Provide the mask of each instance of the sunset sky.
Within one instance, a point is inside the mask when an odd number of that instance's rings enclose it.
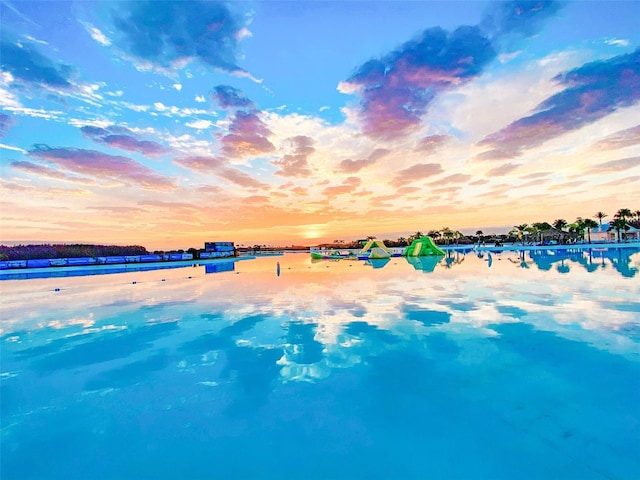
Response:
[[[305,244],[375,235],[382,240],[445,227],[466,232],[505,233],[515,224],[592,216],[602,210],[611,217],[620,208],[640,209],[640,1],[509,2],[457,1],[384,1],[108,2],[0,1],[1,34],[0,57],[0,242],[75,242],[137,244],[153,249],[201,247],[205,241],[233,241],[237,244]]]

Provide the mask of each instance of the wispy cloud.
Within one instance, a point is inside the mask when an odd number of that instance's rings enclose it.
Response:
[[[396,188],[427,178],[428,178],[443,172],[441,165],[436,163],[421,164],[412,165],[411,167],[398,171],[390,183]]]
[[[565,87],[562,91],[550,97],[539,105],[536,113],[513,122],[505,128],[483,139],[480,144],[494,147],[499,152],[504,152],[509,155],[519,155],[524,150],[538,146],[546,141],[595,121],[621,108],[630,106],[640,101],[640,48],[632,53],[618,56],[605,60],[592,62],[555,77],[556,82]]]
[[[188,157],[174,159],[175,163],[183,167],[198,171],[204,173],[212,174],[245,188],[265,188],[267,185],[254,178],[242,171],[228,166],[225,158],[210,156],[192,156]],[[219,192],[216,187],[211,193]]]
[[[589,173],[617,173],[632,169],[636,167],[640,166],[640,155],[635,157],[631,157],[605,162],[590,168]]]
[[[131,152],[139,152],[146,156],[157,156],[167,153],[169,150],[157,142],[139,139],[132,131],[125,127],[121,127],[114,125],[104,128],[89,126],[85,126],[81,128],[83,135],[99,143]]]
[[[127,157],[111,155],[96,151],[76,148],[53,148],[46,145],[37,145],[28,152],[29,156],[66,169],[67,171],[97,179],[116,181],[127,185],[134,184],[146,189],[159,190],[166,190],[176,188],[176,181],[164,176],[141,164]]]
[[[376,163],[380,159],[390,153],[390,150],[384,149],[375,149],[368,157],[364,159],[356,160],[346,159],[341,161],[338,166],[338,170],[344,173],[356,173],[361,170]]]
[[[591,148],[595,150],[610,150],[623,148],[635,145],[640,145],[640,125],[614,133],[595,143]]]
[[[13,123],[13,117],[10,116],[6,114],[0,112],[0,138],[4,136],[8,130],[9,128]]]

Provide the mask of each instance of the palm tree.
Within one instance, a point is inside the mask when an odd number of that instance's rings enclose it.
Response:
[[[593,216],[599,220],[599,225],[602,225],[602,219],[606,217],[608,215],[601,211],[599,211]]]
[[[584,227],[586,228],[588,237],[588,243],[591,244],[591,240],[590,233],[592,228],[595,228],[599,226],[598,223],[593,220],[589,218],[582,220],[582,222]]]
[[[537,222],[532,224],[532,226],[536,229],[538,234],[540,235],[539,240],[540,244],[544,244],[544,232],[549,230],[553,227],[547,222]]]
[[[453,231],[448,227],[443,227],[445,228],[441,229],[441,235],[446,239],[447,243],[448,246],[450,242],[450,241],[454,236],[455,235]]]
[[[553,224],[552,224],[554,228],[558,229],[558,230],[562,231],[567,227],[568,223],[565,219],[559,218],[561,219],[558,219],[554,220]]]
[[[636,218],[635,222],[635,226],[638,227],[640,227],[640,210],[635,210],[637,211],[633,212]]]
[[[478,243],[482,243],[483,241],[483,235],[484,235],[482,230],[478,230],[476,231],[476,235],[478,238]]]
[[[629,228],[628,224],[627,223],[623,217],[618,217],[613,220],[610,224],[611,228],[616,230],[617,232],[617,240],[619,244],[621,241],[621,230],[628,230]]]
[[[407,240],[409,244],[423,236],[422,232],[418,231],[413,234],[409,236]]]
[[[513,226],[515,230],[511,231],[517,236],[517,238],[521,240],[523,245],[524,245],[525,241],[525,237],[528,232],[528,224],[520,224],[522,225]]]
[[[427,232],[427,235],[431,237],[435,240],[439,239],[440,237],[441,236],[439,231],[435,230],[431,230]]]
[[[622,209],[621,209],[615,214],[614,219],[616,218],[620,218],[626,221],[628,219],[633,217],[633,214],[630,209],[626,208]]]

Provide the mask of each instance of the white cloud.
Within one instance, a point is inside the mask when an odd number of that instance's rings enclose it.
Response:
[[[199,103],[204,103],[206,102],[206,98],[202,95],[199,95],[195,97],[195,101]]]
[[[84,24],[84,26],[87,31],[92,38],[94,40],[103,46],[107,46],[111,45],[111,41],[100,29],[96,28],[89,24]]]
[[[605,44],[623,47],[625,47],[629,46],[629,41],[625,39],[609,39],[605,40]]]
[[[15,151],[25,154],[27,153],[27,151],[21,148],[7,145],[0,143],[0,148],[8,150]]]
[[[181,91],[182,87],[183,87],[182,84],[178,83],[175,83],[171,86],[174,88],[178,91]]]
[[[200,119],[193,122],[186,123],[185,126],[192,128],[198,129],[199,130],[206,129],[210,128],[213,124],[211,121],[205,120]]]

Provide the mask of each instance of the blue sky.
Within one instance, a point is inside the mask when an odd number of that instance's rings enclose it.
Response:
[[[515,224],[593,216],[598,210],[612,215],[620,208],[639,209],[640,151],[640,57],[640,2],[609,1],[421,2],[388,1],[142,2],[1,2],[0,153],[1,182],[0,241],[80,241],[142,244],[150,248],[186,248],[210,240],[233,240],[239,243],[310,243],[375,235],[383,239],[446,227],[464,231],[505,231]]]

